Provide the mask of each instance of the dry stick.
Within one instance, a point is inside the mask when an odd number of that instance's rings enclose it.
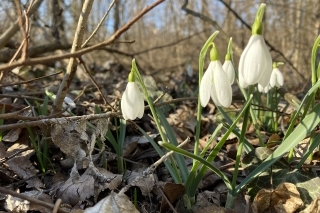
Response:
[[[158,188],[158,189],[162,196],[163,199],[164,197],[164,199],[169,206],[171,210],[175,213],[177,213],[177,212],[171,203],[167,196],[164,192],[163,187],[162,189],[159,185]]]
[[[58,198],[54,206],[54,208],[52,212],[53,213],[57,213],[59,209],[60,204],[61,206],[62,200],[63,199]]]
[[[0,131],[8,130],[16,128],[22,128],[38,126],[56,124],[66,120],[72,122],[72,121],[83,120],[92,120],[104,118],[116,117],[120,117],[121,115],[120,113],[110,112],[107,113],[99,114],[88,115],[78,116],[67,117],[57,118],[42,119],[37,121],[32,121],[30,122],[13,124],[3,125],[0,126]]]
[[[24,116],[17,114],[20,112],[25,109],[20,110],[17,112],[10,113],[0,114],[0,119],[6,119],[21,120],[38,121],[44,119],[56,118],[57,117],[61,115],[69,109],[69,107],[67,107],[61,111],[56,113],[49,116],[32,117],[28,116]]]
[[[10,195],[14,197],[17,197],[21,199],[29,201],[29,202],[37,204],[45,207],[50,209],[54,209],[54,205],[50,203],[45,202],[38,199],[33,198],[26,195],[15,192],[11,190],[9,190],[3,187],[0,187],[0,192],[6,195]],[[69,212],[62,209],[58,209],[58,212],[61,213],[69,213]]]
[[[155,169],[164,161],[170,156],[174,153],[174,151],[170,151],[164,155],[157,161],[146,169],[141,176],[136,177],[131,183],[122,188],[119,194],[123,194],[124,193],[132,186],[134,186],[135,183],[138,182],[144,178],[145,178],[149,175],[154,173]],[[190,138],[188,137],[187,139],[180,144],[179,145],[178,147],[181,147],[185,145],[190,142]]]
[[[69,86],[70,86],[77,69],[77,62],[76,58],[70,58],[67,68],[66,73],[61,83],[55,100],[54,103],[53,109],[51,113],[56,113],[57,111],[61,111],[63,102],[64,102],[64,97],[65,99]],[[71,54],[81,48],[82,40],[83,42],[84,33],[85,29],[86,29],[88,17],[92,8],[93,0],[86,0],[83,4],[82,10],[79,19],[74,38],[71,50]]]
[[[34,120],[36,121],[21,123],[4,125],[0,126],[0,131],[4,130],[8,130],[16,128],[23,128],[35,126],[39,126],[44,125],[44,120],[46,120],[45,122],[49,123],[51,122],[47,120],[51,118],[57,119],[54,117],[56,117],[68,109],[64,109],[64,110],[52,115],[44,117],[32,117],[16,115],[23,110],[13,113],[8,113],[0,115],[0,119],[9,119],[30,120]],[[175,103],[186,101],[197,101],[197,98],[178,98],[176,99],[175,99],[160,103],[156,103],[155,106],[158,107],[170,104]],[[113,114],[109,116],[104,114],[100,114],[96,115],[99,117],[92,117],[88,118],[87,115],[83,116],[74,116],[77,117],[75,120],[79,119],[82,117],[86,120],[103,118],[105,116],[106,118],[111,117],[121,117],[121,113],[117,113],[113,112]],[[64,119],[68,118],[66,119],[72,120],[73,117],[65,117]],[[145,106],[145,110],[150,108],[149,106]],[[100,115],[104,115],[102,117],[98,116]],[[0,96],[1,98],[1,93]]]
[[[107,11],[100,21],[95,29],[89,37],[81,46],[81,48],[85,47],[86,45],[97,32],[98,30],[101,26],[107,16],[114,5],[115,4],[115,0],[113,0],[109,6],[108,10]]]
[[[42,57],[31,59],[26,60],[28,61],[22,62],[14,62],[10,65],[0,65],[0,71],[7,71],[19,66],[33,65],[38,64],[49,63],[47,62],[57,61],[62,59],[74,57],[78,57],[86,53],[91,52],[94,50],[100,49],[105,46],[109,45],[115,41],[120,35],[126,31],[137,21],[144,15],[152,9],[161,3],[166,0],[158,0],[152,4],[151,5],[146,7],[138,14],[126,24],[114,33],[108,40],[86,48],[84,48],[75,52],[57,56],[52,56]]]
[[[34,100],[42,101],[45,99],[41,98],[38,98],[31,96],[16,94],[0,94],[0,97],[4,97],[17,98],[24,98]]]
[[[116,111],[112,106],[107,100],[105,96],[101,90],[101,88],[92,76],[88,70],[82,58],[80,57],[78,58],[84,69],[86,73],[89,77],[92,82],[99,92],[104,102],[104,106],[106,104],[110,106],[114,112],[115,111]]]
[[[18,82],[9,84],[1,85],[0,84],[0,88],[3,87],[18,85],[31,83],[36,81],[41,80],[45,78],[60,74],[63,72],[61,71],[56,73],[55,73],[40,77],[29,80]]]
[[[14,24],[10,26],[8,30],[1,34],[0,39],[0,49],[2,49],[10,40],[19,29],[19,18]],[[37,11],[38,7],[39,7],[43,0],[36,0],[32,5],[28,11],[27,10],[27,15],[29,16],[33,14],[33,13]],[[25,21],[24,19],[23,21]]]

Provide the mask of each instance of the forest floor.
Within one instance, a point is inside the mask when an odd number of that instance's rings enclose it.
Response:
[[[79,68],[75,79],[70,87],[67,95],[77,104],[71,111],[72,115],[68,111],[58,114],[50,115],[54,101],[47,98],[46,90],[55,94],[63,77],[60,73],[37,80],[36,77],[57,73],[59,69],[39,65],[32,68],[20,69],[18,74],[11,73],[7,82],[8,86],[2,88],[0,103],[1,114],[0,171],[0,212],[115,212],[186,212],[183,197],[186,190],[183,184],[174,184],[172,178],[163,163],[150,172],[150,166],[158,161],[159,157],[148,138],[141,134],[138,127],[142,128],[150,138],[157,142],[161,140],[150,111],[146,108],[143,118],[126,123],[125,138],[120,138],[120,100],[127,83],[128,70],[116,63],[110,63],[108,67],[93,67],[91,73],[101,91],[96,88],[85,71]],[[304,204],[311,203],[312,199],[304,197],[301,189],[307,191],[320,181],[316,174],[318,167],[318,152],[316,152],[309,168],[297,170],[286,162],[281,161],[265,174],[236,196],[234,210],[224,208],[227,198],[228,189],[223,181],[215,173],[208,171],[199,185],[193,212],[298,212],[305,208]],[[197,76],[188,77],[185,69],[174,72],[158,74],[156,78],[146,77],[150,94],[155,99],[165,93],[159,103],[163,103],[162,108],[179,144],[189,139],[183,148],[193,153],[197,107]],[[255,153],[244,154],[237,180],[239,184],[251,171],[246,165],[258,164],[264,159],[259,159],[259,153],[271,154],[282,139],[293,109],[289,107],[281,115],[279,121],[279,131],[274,133],[261,129],[262,140],[268,147],[261,147],[253,125],[248,125],[246,137],[255,149]],[[236,135],[230,135],[217,157],[212,163],[231,179],[233,175],[236,155],[239,143]],[[202,112],[199,150],[205,147],[210,137],[222,119],[212,101]],[[103,136],[112,135],[118,145],[123,140],[123,154],[124,166],[123,171],[119,171],[119,158],[114,143]],[[238,94],[234,94],[233,104],[229,111],[230,116],[236,116],[243,105],[243,101]],[[304,153],[308,137],[297,146],[297,153]],[[225,131],[224,129],[210,146],[207,153],[213,149]],[[253,201],[254,196],[261,188],[263,192],[258,200]],[[276,206],[279,200],[286,207],[286,211]],[[191,170],[192,160],[185,158],[186,163]],[[317,212],[317,207],[313,207],[305,212]],[[311,187],[299,185],[303,176],[303,183]],[[103,100],[101,93],[106,97],[107,105]],[[299,156],[292,163],[297,163]],[[319,205],[316,200],[312,205]],[[34,79],[30,82],[23,81]],[[295,186],[299,186],[299,192]]]

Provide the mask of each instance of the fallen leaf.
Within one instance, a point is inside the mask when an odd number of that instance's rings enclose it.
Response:
[[[110,195],[109,195],[105,198],[97,203],[94,207],[87,208],[84,212],[85,213],[98,213],[102,212],[115,213],[139,213],[139,212],[134,206],[127,196],[123,193],[116,194],[116,193],[112,191]]]
[[[303,206],[303,202],[300,197],[300,194],[297,189],[295,185],[291,183],[281,183],[274,191],[270,191],[265,189],[260,190],[254,199],[252,206],[253,213],[261,213],[266,211],[267,210],[271,210],[272,212],[281,213],[293,213],[297,210],[302,206]]]
[[[170,203],[172,204],[180,198],[185,192],[185,188],[183,184],[170,183],[166,183],[163,188],[163,191]],[[166,212],[169,208],[169,206],[165,198],[163,196],[162,198],[160,212]]]

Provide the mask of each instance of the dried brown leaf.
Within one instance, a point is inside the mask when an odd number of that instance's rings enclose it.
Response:
[[[3,138],[2,140],[5,142],[16,142],[19,138],[20,134],[22,130],[23,129],[19,128],[17,129],[13,129],[8,132]]]
[[[88,213],[98,213],[102,212],[115,213],[139,213],[139,211],[137,210],[129,199],[126,195],[122,193],[116,194],[116,193],[112,191],[110,195],[105,198],[97,203],[94,207],[88,208],[83,212]]]
[[[278,213],[293,213],[300,208],[303,204],[303,202],[300,197],[300,194],[297,189],[295,185],[291,183],[281,183],[274,191],[270,191],[265,189],[260,190],[254,199],[253,203],[252,204],[252,209],[254,213],[260,213],[270,209],[275,212]]]
[[[77,160],[82,160],[82,158],[86,156],[86,153],[84,149],[85,145],[86,145],[89,138],[86,132],[86,120],[84,120],[72,121],[72,122],[65,119],[65,120],[59,123],[52,126],[51,137],[52,135],[52,140],[56,146],[60,148],[62,152],[68,155],[73,157]]]

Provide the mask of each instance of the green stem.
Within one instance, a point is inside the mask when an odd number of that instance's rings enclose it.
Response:
[[[144,96],[147,101],[149,106],[155,122],[160,135],[163,142],[168,143],[167,137],[166,136],[163,131],[158,117],[154,106],[153,102],[148,94],[148,92],[146,88],[142,78],[139,72],[135,62],[135,59],[133,59],[132,64],[132,68],[134,69],[134,73],[143,91]],[[172,156],[169,156],[170,160],[173,167],[174,171],[175,174],[170,174],[177,177],[176,178],[178,181],[178,183],[182,183],[181,176],[180,178],[179,171],[174,160]]]

